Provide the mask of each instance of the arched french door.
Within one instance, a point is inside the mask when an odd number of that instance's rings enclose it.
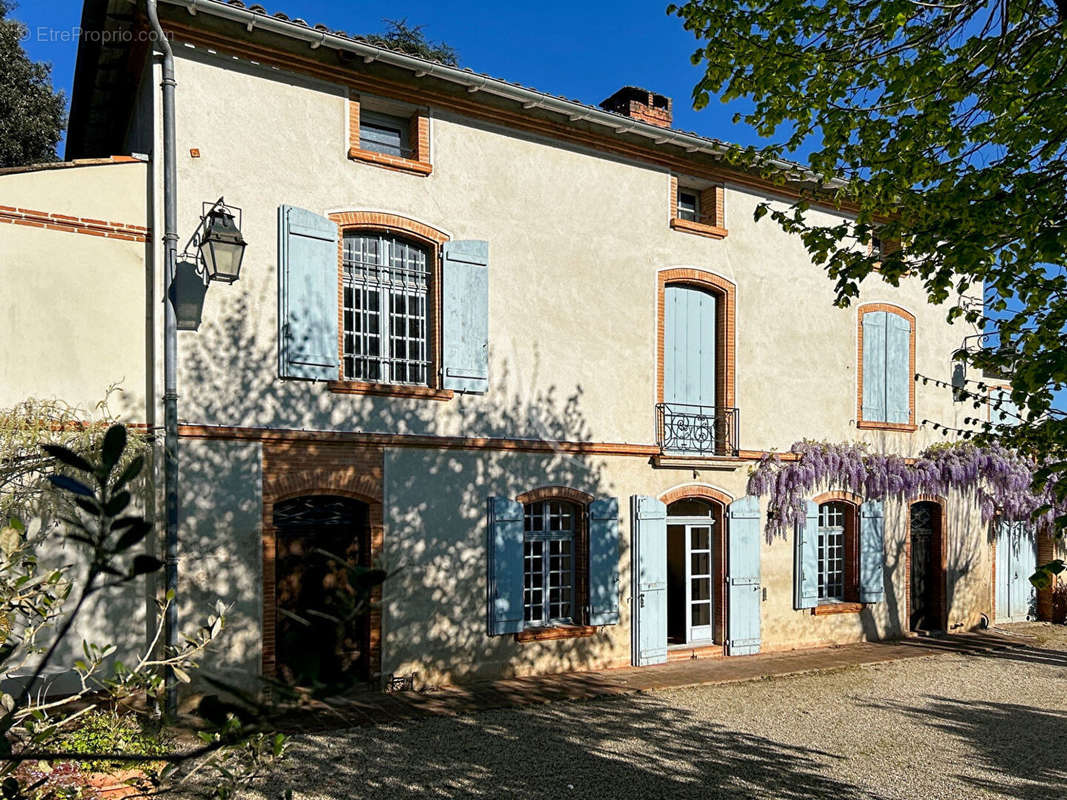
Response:
[[[668,646],[702,646],[723,643],[724,598],[722,590],[724,562],[723,545],[723,510],[719,504],[700,498],[686,498],[671,503],[667,508],[667,622]]]
[[[369,517],[367,504],[346,497],[333,495],[304,495],[275,503],[273,510],[273,522],[276,532],[275,579],[277,676],[290,684],[305,686],[323,685],[334,686],[367,680],[369,673],[369,618],[366,601],[354,588],[350,572],[353,567],[369,566]]]

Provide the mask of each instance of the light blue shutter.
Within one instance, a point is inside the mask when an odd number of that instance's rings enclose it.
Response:
[[[1011,399],[1010,390],[1004,389],[997,389],[992,392],[990,404],[990,419],[995,425],[1016,426],[1021,423],[1021,417],[1019,409]]]
[[[633,599],[632,632],[632,659],[635,666],[663,663],[667,661],[667,558],[666,505],[654,497],[633,496],[631,500],[633,524],[632,563],[632,579],[636,587]]]
[[[716,342],[715,335],[716,301],[714,295],[694,287],[681,285],[667,285],[664,294],[664,359],[664,402],[714,407],[716,400]]]
[[[761,527],[758,497],[745,496],[729,504],[728,553],[729,572],[727,578],[728,599],[727,604],[728,618],[727,655],[744,655],[759,653],[761,635],[760,534]]]
[[[814,608],[818,603],[818,506],[809,499],[806,503],[806,515],[804,520],[797,523],[795,527],[794,560],[794,609]]]
[[[524,525],[522,504],[505,497],[490,497],[488,501],[488,574],[487,627],[489,636],[516,633],[522,630],[523,624],[524,556],[523,543]]]
[[[867,421],[886,421],[886,322],[887,312],[877,311],[863,314],[862,375],[863,379],[862,418]]]
[[[338,305],[338,272],[337,225],[330,220],[303,209],[282,205],[278,211],[279,255],[278,294],[279,312],[279,373],[280,377],[312,380],[336,380],[339,376]]]
[[[884,514],[882,501],[867,501],[860,508],[859,559],[859,601],[865,603],[879,603],[885,600],[883,571],[885,559],[884,552]]]
[[[617,498],[600,498],[589,505],[589,625],[613,625],[619,623],[619,511]]]
[[[896,314],[886,313],[886,375],[885,379],[886,391],[886,421],[890,423],[910,423],[910,390],[913,380],[910,365],[911,324],[908,320]]]
[[[462,392],[483,393],[488,390],[488,241],[469,240],[448,242],[443,246],[442,285],[442,387]]]

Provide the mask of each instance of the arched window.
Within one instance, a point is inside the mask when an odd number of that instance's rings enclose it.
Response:
[[[431,302],[432,294],[429,249],[416,241],[381,231],[355,230],[344,233],[342,262],[343,310],[342,376],[344,380],[379,383],[429,386],[431,379]]]
[[[833,600],[846,600],[847,576],[849,561],[848,544],[851,512],[851,507],[841,502],[828,502],[819,506],[818,536],[818,601]]]
[[[575,563],[576,559],[576,536],[580,520],[580,510],[575,504],[563,500],[547,499],[524,504],[524,600],[524,625],[534,627],[576,623],[577,616],[575,599],[576,595]]]

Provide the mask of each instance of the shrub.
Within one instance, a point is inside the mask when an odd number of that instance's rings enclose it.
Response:
[[[136,716],[105,710],[89,712],[79,716],[71,722],[69,729],[63,731],[58,742],[59,748],[74,753],[82,754],[121,753],[125,755],[157,756],[165,754],[167,750],[158,733],[147,728]],[[133,765],[128,762],[100,760],[84,762],[82,766],[87,772],[109,772],[134,766],[148,772],[152,762],[147,762],[143,765]]]

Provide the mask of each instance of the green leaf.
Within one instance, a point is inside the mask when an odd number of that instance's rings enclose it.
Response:
[[[84,458],[69,448],[59,445],[48,444],[42,445],[42,449],[51,456],[64,464],[78,470],[92,475],[94,471],[94,466]]]
[[[145,464],[145,457],[138,454],[124,470],[118,479],[115,484],[114,489],[120,489],[140,474]]]
[[[17,550],[21,542],[21,536],[18,530],[11,526],[0,529],[0,550],[8,557]]]
[[[105,514],[112,517],[116,516],[128,507],[132,498],[128,491],[121,491],[116,494],[105,504],[103,509]]]
[[[74,479],[64,475],[51,475],[48,480],[58,488],[84,497],[94,497],[94,493],[84,484]]]
[[[105,434],[101,452],[102,465],[108,473],[118,462],[126,446],[127,440],[127,434],[125,426],[118,424],[111,426]]]
[[[114,546],[113,552],[118,553],[122,553],[128,550],[142,541],[152,529],[152,524],[144,520],[140,520],[138,524],[127,527]]]
[[[164,566],[163,562],[153,556],[143,555],[134,556],[131,568],[130,576],[134,576],[156,572]]]

